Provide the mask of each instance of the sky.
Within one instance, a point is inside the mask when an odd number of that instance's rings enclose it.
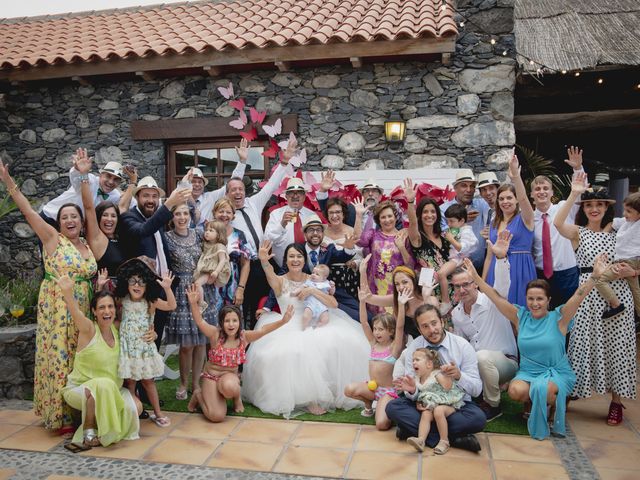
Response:
[[[53,14],[119,8],[143,5],[153,5],[165,3],[177,3],[185,0],[22,0],[16,1],[2,0],[0,3],[0,18],[7,18]]]

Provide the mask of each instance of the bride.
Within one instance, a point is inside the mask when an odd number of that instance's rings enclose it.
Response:
[[[265,241],[259,248],[259,257],[269,284],[277,296],[280,309],[284,311],[290,305],[294,305],[295,313],[290,322],[271,334],[253,343],[247,354],[247,361],[244,367],[242,391],[243,398],[263,411],[289,418],[306,410],[314,414],[322,414],[334,408],[349,409],[359,406],[360,402],[346,397],[343,392],[346,385],[352,382],[366,381],[368,377],[368,363],[369,345],[359,325],[337,307],[337,302],[333,296],[312,287],[302,286],[309,276],[302,271],[308,259],[304,247],[292,243],[285,249],[284,258],[287,273],[278,277],[269,262],[271,242]],[[311,294],[330,309],[330,322],[323,327],[302,329],[303,300]],[[259,319],[256,329],[280,319],[282,315],[275,313],[265,313]]]

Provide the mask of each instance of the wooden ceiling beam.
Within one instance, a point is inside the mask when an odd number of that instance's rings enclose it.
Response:
[[[282,47],[258,48],[235,50],[197,52],[180,55],[140,57],[91,62],[86,62],[21,69],[10,69],[0,70],[0,79],[23,81],[33,81],[57,78],[86,77],[90,76],[129,73],[140,71],[148,72],[190,68],[219,67],[230,65],[242,65],[316,60],[362,58],[373,56],[378,58],[388,56],[397,58],[406,55],[418,55],[450,53],[455,51],[455,36],[438,39],[428,38],[388,41],[341,43]]]
[[[560,131],[576,131],[602,128],[603,126],[610,127],[626,126],[640,123],[640,109],[618,109],[614,110],[594,111],[587,111],[568,113],[542,114],[518,115],[514,116],[514,124],[516,132],[520,133]]]

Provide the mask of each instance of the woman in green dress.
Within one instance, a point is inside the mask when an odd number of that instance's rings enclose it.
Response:
[[[127,389],[123,388],[123,379],[118,377],[118,369],[119,345],[115,302],[111,293],[104,291],[98,292],[91,302],[91,311],[96,321],[92,321],[84,315],[80,309],[73,292],[74,281],[66,274],[55,280],[62,293],[78,332],[78,343],[72,371],[68,377],[67,384],[63,391],[63,397],[69,406],[82,412],[82,425],[76,430],[72,444],[86,447],[107,446],[123,439],[132,440],[138,438],[139,424],[138,416],[142,410],[142,405]],[[143,339],[151,344],[155,339],[155,332],[151,330],[144,334]]]

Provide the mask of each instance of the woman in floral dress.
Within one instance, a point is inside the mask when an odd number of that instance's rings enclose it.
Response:
[[[65,204],[58,210],[57,221],[60,231],[45,222],[32,207],[28,199],[22,194],[9,174],[7,167],[0,160],[0,179],[6,185],[7,190],[43,245],[43,257],[45,276],[40,288],[37,311],[36,349],[34,379],[34,408],[35,414],[42,417],[46,429],[59,430],[61,434],[66,435],[73,433],[70,408],[65,403],[62,396],[62,391],[66,384],[68,374],[72,371],[74,358],[76,352],[78,333],[76,327],[69,313],[61,291],[54,279],[66,274],[74,280],[74,295],[82,312],[88,316],[91,291],[91,279],[97,271],[96,261],[87,244],[81,236],[83,218],[81,208],[74,204]]]

